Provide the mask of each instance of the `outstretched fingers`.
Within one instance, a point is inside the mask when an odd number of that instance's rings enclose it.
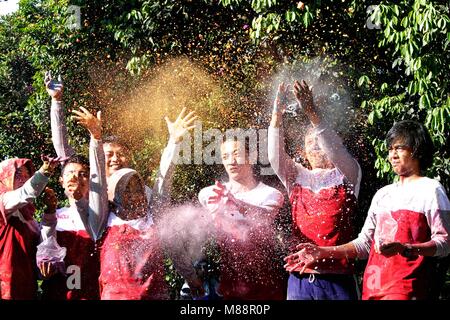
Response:
[[[50,71],[46,71],[45,74],[44,78],[44,82],[46,86],[47,88],[52,79],[51,77],[51,73]]]
[[[190,127],[195,127],[195,125],[191,126],[191,125],[194,121],[198,119],[198,116],[194,116],[194,117],[188,120],[184,120],[184,125],[185,127],[192,126]]]
[[[77,110],[71,110],[73,111],[71,112],[77,116],[72,116],[72,118],[78,121],[86,121],[92,118],[94,118],[93,114],[89,112],[86,108],[83,107],[79,107],[81,111]]]
[[[85,115],[92,117],[93,117],[93,114],[90,112],[85,108],[81,106],[79,108],[83,111]]]
[[[177,118],[175,122],[177,122],[184,118],[184,115],[186,111],[186,107],[183,107],[182,111],[180,113]]]

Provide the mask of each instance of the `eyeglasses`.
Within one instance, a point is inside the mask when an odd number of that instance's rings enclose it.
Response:
[[[72,170],[68,171],[65,171],[63,175],[65,177],[70,177],[74,175],[78,178],[87,178],[89,177],[89,173],[85,171],[81,171]]]

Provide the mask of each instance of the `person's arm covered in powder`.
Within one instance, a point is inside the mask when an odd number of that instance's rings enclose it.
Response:
[[[58,156],[67,158],[71,156],[75,153],[74,149],[69,145],[67,135],[67,129],[65,123],[64,107],[62,102],[63,94],[63,85],[60,75],[58,81],[52,79],[51,72],[46,72],[44,80],[47,92],[52,97],[51,104],[51,109],[50,114],[51,126],[52,140],[55,151]]]
[[[298,101],[314,128],[314,132],[318,139],[318,144],[336,168],[338,168],[347,179],[355,188],[356,197],[358,195],[361,178],[361,169],[358,163],[351,155],[343,144],[341,138],[328,126],[322,120],[317,110],[317,108],[313,100],[313,96],[311,90],[305,81],[299,82],[295,80],[294,89],[294,93]]]
[[[72,112],[76,115],[72,117],[76,120],[89,131],[91,135],[89,156],[90,168],[89,195],[89,202],[86,211],[82,207],[86,208],[86,204],[79,201],[76,204],[86,228],[90,235],[94,241],[98,240],[101,236],[103,231],[106,227],[109,211],[107,192],[107,184],[105,168],[105,158],[101,138],[102,133],[101,112],[99,111],[96,117],[87,110],[81,107],[79,111],[75,110]]]
[[[151,208],[153,213],[153,217],[156,222],[159,218],[164,209],[170,202],[170,197],[173,175],[175,171],[175,165],[179,154],[180,144],[186,134],[195,127],[194,122],[197,118],[197,117],[193,111],[185,115],[186,108],[183,109],[177,118],[174,122],[170,121],[168,117],[165,117],[169,133],[169,140],[168,144],[164,150],[161,158],[160,165],[152,195],[152,199]]]
[[[272,117],[268,132],[268,155],[269,161],[273,169],[287,190],[288,194],[290,194],[290,190],[298,174],[297,170],[297,166],[302,166],[294,162],[285,151],[284,138],[284,134],[282,126],[282,116],[283,112],[286,107],[286,101],[285,97],[287,88],[284,83],[281,83],[278,88],[277,95],[274,102],[274,106],[272,114]]]

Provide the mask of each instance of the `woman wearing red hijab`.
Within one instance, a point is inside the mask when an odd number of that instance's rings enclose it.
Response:
[[[0,162],[0,299],[35,299],[37,287],[37,270],[35,261],[36,253],[36,246],[39,239],[39,226],[33,217],[35,210],[33,202],[42,192],[48,183],[48,177],[56,164],[55,160],[45,161],[42,167],[32,175],[34,169],[31,160],[14,158]]]

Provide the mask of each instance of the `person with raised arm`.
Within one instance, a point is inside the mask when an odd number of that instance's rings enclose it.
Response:
[[[66,254],[63,267],[54,264],[42,262],[39,266],[44,278],[42,286],[44,300],[96,300],[100,299],[98,280],[100,270],[98,249],[96,243],[100,234],[99,229],[106,223],[108,208],[109,209],[107,195],[98,191],[107,187],[104,165],[104,156],[101,138],[102,128],[100,111],[95,118],[85,107],[79,110],[74,110],[76,121],[90,132],[89,161],[82,156],[72,154],[66,161],[61,170],[60,182],[69,201],[69,207],[60,208],[54,213],[45,213],[42,220],[42,229],[41,234],[43,242],[53,236],[60,247],[66,247]]]
[[[158,218],[154,221],[149,213],[143,180],[136,171],[128,168],[123,168],[112,173],[108,180],[108,191],[104,188],[99,191],[103,194],[107,194],[112,210],[106,214],[107,219],[102,221],[106,222],[98,229],[98,237],[101,237],[100,246],[100,274],[99,279],[101,300],[157,300],[168,299],[167,287],[164,277],[164,259],[158,232]],[[185,107],[174,122],[165,117],[170,137],[167,146],[163,153],[154,189],[153,199],[156,203],[154,207],[155,218],[161,216],[167,208],[170,189],[174,168],[174,160],[184,135],[193,128],[193,123],[196,118],[192,111],[185,116]]]
[[[314,102],[311,88],[303,81],[294,81],[294,93],[299,104],[311,123],[310,127],[305,130],[304,145],[305,158],[309,163],[310,169],[290,158],[285,152],[283,126],[282,128],[283,113],[286,107],[286,95],[288,87],[283,83],[279,85],[268,133],[268,153],[271,166],[287,190],[291,205],[293,226],[291,251],[299,244],[309,242],[319,245],[339,245],[347,242],[354,237],[353,220],[356,214],[356,208],[361,178],[361,169],[355,158],[348,152],[339,136],[323,121]],[[289,273],[287,299],[292,300],[350,300],[358,298],[352,260],[345,257],[331,258],[316,261],[307,268],[289,264],[289,259],[286,269]]]
[[[53,145],[58,156],[65,157],[70,157],[74,155],[76,151],[69,145],[68,138],[67,128],[65,124],[65,115],[63,101],[64,84],[60,75],[57,80],[53,78],[51,72],[46,72],[44,81],[47,92],[51,98],[51,106],[50,113],[52,137]],[[131,151],[123,140],[116,136],[107,136],[102,138],[105,161],[105,172],[107,178],[116,171],[127,167],[128,169],[131,155]],[[148,204],[152,204],[152,189],[146,185],[145,190]]]

